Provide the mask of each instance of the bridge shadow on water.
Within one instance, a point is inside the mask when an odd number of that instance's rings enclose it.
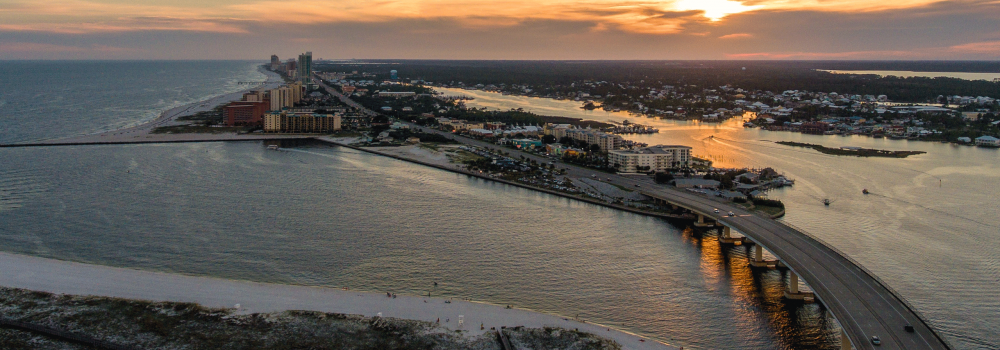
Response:
[[[758,268],[749,265],[749,258],[753,251],[753,244],[734,245],[721,243],[717,240],[722,231],[714,228],[692,228],[689,222],[680,222],[671,221],[672,225],[682,229],[682,240],[700,252],[702,272],[711,275],[722,286],[729,289],[718,292],[726,294],[734,300],[741,315],[741,322],[765,322],[763,329],[769,329],[774,335],[774,345],[786,349],[840,349],[840,327],[832,314],[818,301],[811,303],[785,299],[783,294],[788,286],[789,270],[782,268]],[[805,285],[800,283],[800,289],[809,290]]]

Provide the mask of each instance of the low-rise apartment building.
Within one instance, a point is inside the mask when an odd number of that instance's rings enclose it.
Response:
[[[612,150],[608,152],[608,163],[613,167],[617,167],[619,172],[630,173],[652,171],[664,171],[668,169],[675,168],[689,167],[691,160],[691,147],[675,145],[660,145],[634,150]]]
[[[611,134],[589,129],[570,129],[566,131],[566,135],[572,139],[577,140],[584,141],[590,144],[596,144],[600,146],[601,151],[608,152],[608,151],[620,149],[624,144],[624,140],[620,135]]]
[[[280,113],[269,113],[264,116],[264,131],[278,133],[321,133],[337,131],[341,129],[342,116],[333,114],[322,114],[300,113],[291,114],[282,112]]]

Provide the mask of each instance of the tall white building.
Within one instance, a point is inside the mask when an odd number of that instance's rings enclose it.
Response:
[[[635,150],[614,150],[608,151],[608,161],[610,166],[617,167],[619,172],[629,173],[653,171],[664,171],[668,169],[686,167],[690,166],[691,158],[691,147],[675,145],[659,145]]]

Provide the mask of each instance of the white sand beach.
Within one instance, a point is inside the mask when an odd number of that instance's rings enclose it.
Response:
[[[534,328],[550,326],[585,331],[617,341],[625,349],[675,349],[664,344],[603,326],[521,309],[507,309],[503,306],[457,300],[446,303],[446,299],[403,295],[392,298],[383,293],[362,292],[330,288],[272,284],[154,272],[86,264],[0,252],[0,285],[9,287],[65,294],[102,296],[159,301],[192,302],[215,308],[234,308],[237,303],[242,313],[306,310],[325,312],[391,317],[435,322],[439,319],[443,327],[467,330],[470,335],[481,334],[480,328],[525,326]],[[460,316],[465,322],[459,325]]]

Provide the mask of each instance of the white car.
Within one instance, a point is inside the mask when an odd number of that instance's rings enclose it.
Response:
[[[720,213],[720,210],[716,208],[712,210],[715,212],[713,213]]]

